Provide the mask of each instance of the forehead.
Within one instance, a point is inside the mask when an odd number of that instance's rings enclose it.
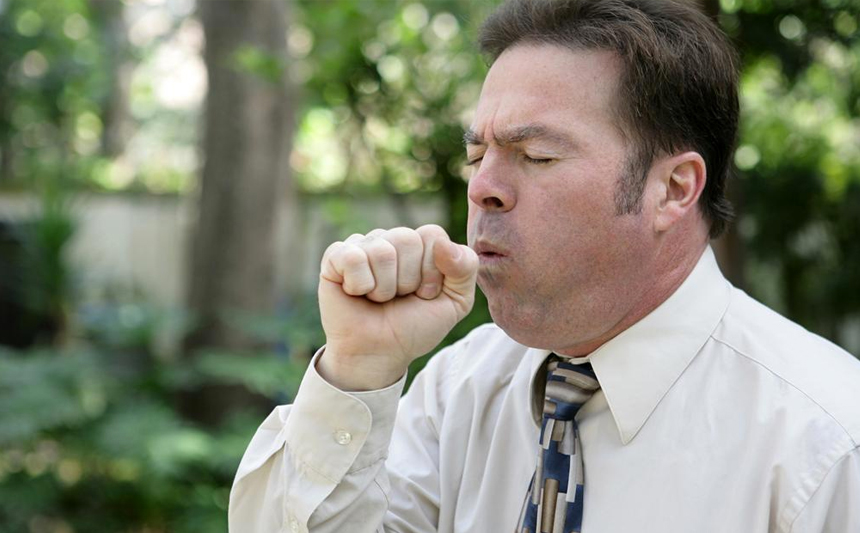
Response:
[[[484,82],[472,129],[484,135],[526,124],[539,123],[585,137],[596,137],[617,134],[615,114],[616,98],[621,59],[612,52],[595,50],[574,51],[554,45],[541,45],[521,44],[508,49],[494,62]]]

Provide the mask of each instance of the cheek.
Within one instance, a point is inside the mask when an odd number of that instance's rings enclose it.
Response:
[[[563,194],[549,194],[542,197],[535,208],[536,231],[542,235],[542,240],[556,249],[549,252],[567,253],[572,249],[589,248],[607,238],[615,212],[611,197],[607,198],[594,191],[564,191]]]
[[[470,245],[474,244],[474,226],[476,222],[477,218],[478,210],[477,206],[472,202],[468,200],[467,222],[466,226],[467,232],[467,236],[468,244]]]

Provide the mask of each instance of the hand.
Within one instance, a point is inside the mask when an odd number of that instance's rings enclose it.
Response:
[[[412,361],[433,349],[457,323],[467,315],[473,305],[478,263],[477,254],[467,246],[453,243],[443,229],[434,225],[427,225],[414,230],[406,228],[373,231],[366,235],[354,234],[345,241],[332,244],[323,255],[318,293],[322,323],[327,339],[326,349],[316,368],[325,379],[342,390],[373,390],[393,384],[403,375]]]

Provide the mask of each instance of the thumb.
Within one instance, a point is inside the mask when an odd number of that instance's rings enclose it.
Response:
[[[443,290],[452,291],[456,294],[469,297],[473,296],[476,281],[479,262],[477,254],[466,245],[462,245],[449,241],[436,241],[435,264],[443,276]]]

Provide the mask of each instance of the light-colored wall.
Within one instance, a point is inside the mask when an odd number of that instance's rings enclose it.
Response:
[[[70,251],[69,257],[84,298],[95,297],[110,287],[123,291],[135,291],[152,304],[169,307],[181,306],[185,299],[187,282],[188,244],[195,218],[193,200],[188,198],[97,194],[86,194],[75,199],[73,209],[79,223]],[[352,232],[366,232],[373,228],[440,223],[444,216],[444,204],[438,196],[409,196],[398,203],[385,196],[355,198],[324,196],[302,196],[292,205],[285,201],[280,211],[275,248],[278,292],[283,294],[315,290],[320,258],[328,244],[346,237]],[[38,212],[38,201],[31,196],[20,194],[0,194],[0,220],[20,220],[32,217]]]

